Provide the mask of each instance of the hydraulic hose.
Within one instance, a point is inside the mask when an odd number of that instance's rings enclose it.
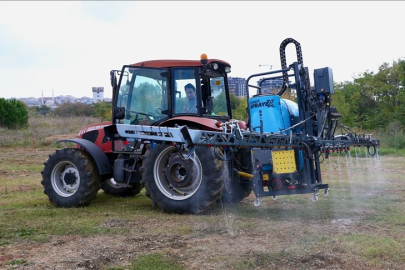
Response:
[[[373,157],[374,156],[375,156],[377,152],[377,148],[375,144],[373,143],[371,143],[371,147],[373,148],[373,152],[370,151],[370,145],[367,146],[368,154]]]
[[[245,173],[247,172],[238,171],[237,169],[233,169],[234,172],[238,174],[238,175],[249,179],[253,179],[253,174]]]

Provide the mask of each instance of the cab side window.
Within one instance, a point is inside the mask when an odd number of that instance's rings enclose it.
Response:
[[[174,110],[175,114],[197,114],[198,110],[201,106],[201,98],[197,90],[199,89],[199,85],[197,85],[196,75],[196,69],[192,68],[186,68],[182,69],[175,69],[174,72]]]

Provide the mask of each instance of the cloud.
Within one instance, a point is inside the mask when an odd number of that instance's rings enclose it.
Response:
[[[405,8],[405,2],[375,2],[353,1],[347,2],[261,1],[53,1],[38,2],[34,1],[0,1],[0,96],[7,97],[40,96],[43,89],[45,95],[51,95],[53,88],[56,95],[91,96],[91,86],[105,86],[105,97],[112,97],[109,88],[109,70],[121,69],[123,65],[154,59],[198,59],[203,52],[211,58],[223,59],[232,65],[231,76],[246,77],[255,72],[264,72],[258,64],[270,64],[275,69],[280,68],[279,47],[282,40],[289,37],[296,39],[301,43],[305,65],[312,69],[328,66],[333,69],[335,81],[350,80],[353,75],[371,69],[375,70],[384,62],[390,62],[404,56],[405,41],[397,30],[402,24],[402,12]],[[294,45],[288,45],[287,60],[289,64],[296,59]]]

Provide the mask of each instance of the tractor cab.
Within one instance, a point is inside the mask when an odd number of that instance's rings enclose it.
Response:
[[[125,65],[121,71],[111,71],[111,83],[113,87],[113,97],[114,101],[113,118],[113,124],[148,125],[165,125],[170,119],[195,119],[192,117],[217,119],[223,121],[231,118],[231,112],[227,76],[231,68],[230,64],[221,60],[209,59],[203,54],[200,60],[155,60],[142,62],[130,65]]]

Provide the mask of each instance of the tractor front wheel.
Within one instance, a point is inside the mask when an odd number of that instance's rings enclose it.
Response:
[[[83,150],[76,148],[68,148],[55,151],[44,164],[44,169],[42,173],[43,178],[41,183],[44,187],[44,193],[49,197],[49,201],[59,207],[73,207],[86,206],[95,198],[97,193],[100,188],[100,178],[97,167],[91,157]]]
[[[153,148],[149,144],[143,159],[143,164],[141,169],[142,177],[146,190],[146,195],[152,199],[154,205],[157,205],[162,211],[166,212],[184,214],[197,214],[205,211],[219,199],[224,185],[223,162],[215,158],[213,148],[201,147],[196,148],[194,153],[187,159],[179,155],[184,155],[188,153],[179,153],[175,147],[163,144],[157,145]]]

